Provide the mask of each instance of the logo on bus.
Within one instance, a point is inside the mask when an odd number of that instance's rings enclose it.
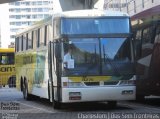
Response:
[[[0,72],[14,72],[15,71],[15,67],[0,67]]]
[[[82,81],[86,82],[90,82],[94,81],[92,78],[84,77],[83,76]]]

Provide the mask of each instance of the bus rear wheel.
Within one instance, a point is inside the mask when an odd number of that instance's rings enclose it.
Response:
[[[28,86],[24,81],[23,88],[23,95],[24,99],[29,100],[33,99],[31,98],[33,97],[29,94],[28,93]]]

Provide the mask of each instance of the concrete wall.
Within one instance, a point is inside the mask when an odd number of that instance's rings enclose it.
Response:
[[[7,3],[5,4],[1,4],[0,7],[0,14],[1,14],[0,18],[0,22],[1,26],[0,24],[1,30],[0,32],[1,36],[1,47],[3,48],[7,48],[10,43],[9,38],[10,40],[10,36],[9,31],[10,31],[9,26],[9,15],[8,17],[9,13],[8,4]]]
[[[54,7],[52,8],[54,8],[54,12],[68,11],[72,10],[76,10],[91,9],[95,9],[93,8],[99,9],[103,9],[104,1],[105,0],[54,0],[53,3]]]

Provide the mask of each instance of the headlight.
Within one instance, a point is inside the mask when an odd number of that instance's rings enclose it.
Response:
[[[126,85],[124,86],[129,85],[135,85],[135,80],[124,80],[120,81],[119,85]]]

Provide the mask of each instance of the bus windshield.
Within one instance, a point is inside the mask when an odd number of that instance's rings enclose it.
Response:
[[[129,18],[125,17],[115,18],[110,17],[112,18],[105,17],[101,17],[103,18],[82,18],[65,18],[61,19],[61,34],[65,34],[69,35],[76,34],[98,34],[115,33],[129,33],[130,31]]]
[[[3,65],[11,65],[12,64],[13,66],[14,62],[14,53],[1,53],[0,56],[0,64]]]
[[[63,46],[64,52],[63,63],[64,61],[64,75],[91,75],[118,75],[122,74],[126,75],[129,74],[133,74],[133,63],[131,60],[131,47],[130,43],[132,41],[126,38],[71,38],[67,41],[65,41]]]

